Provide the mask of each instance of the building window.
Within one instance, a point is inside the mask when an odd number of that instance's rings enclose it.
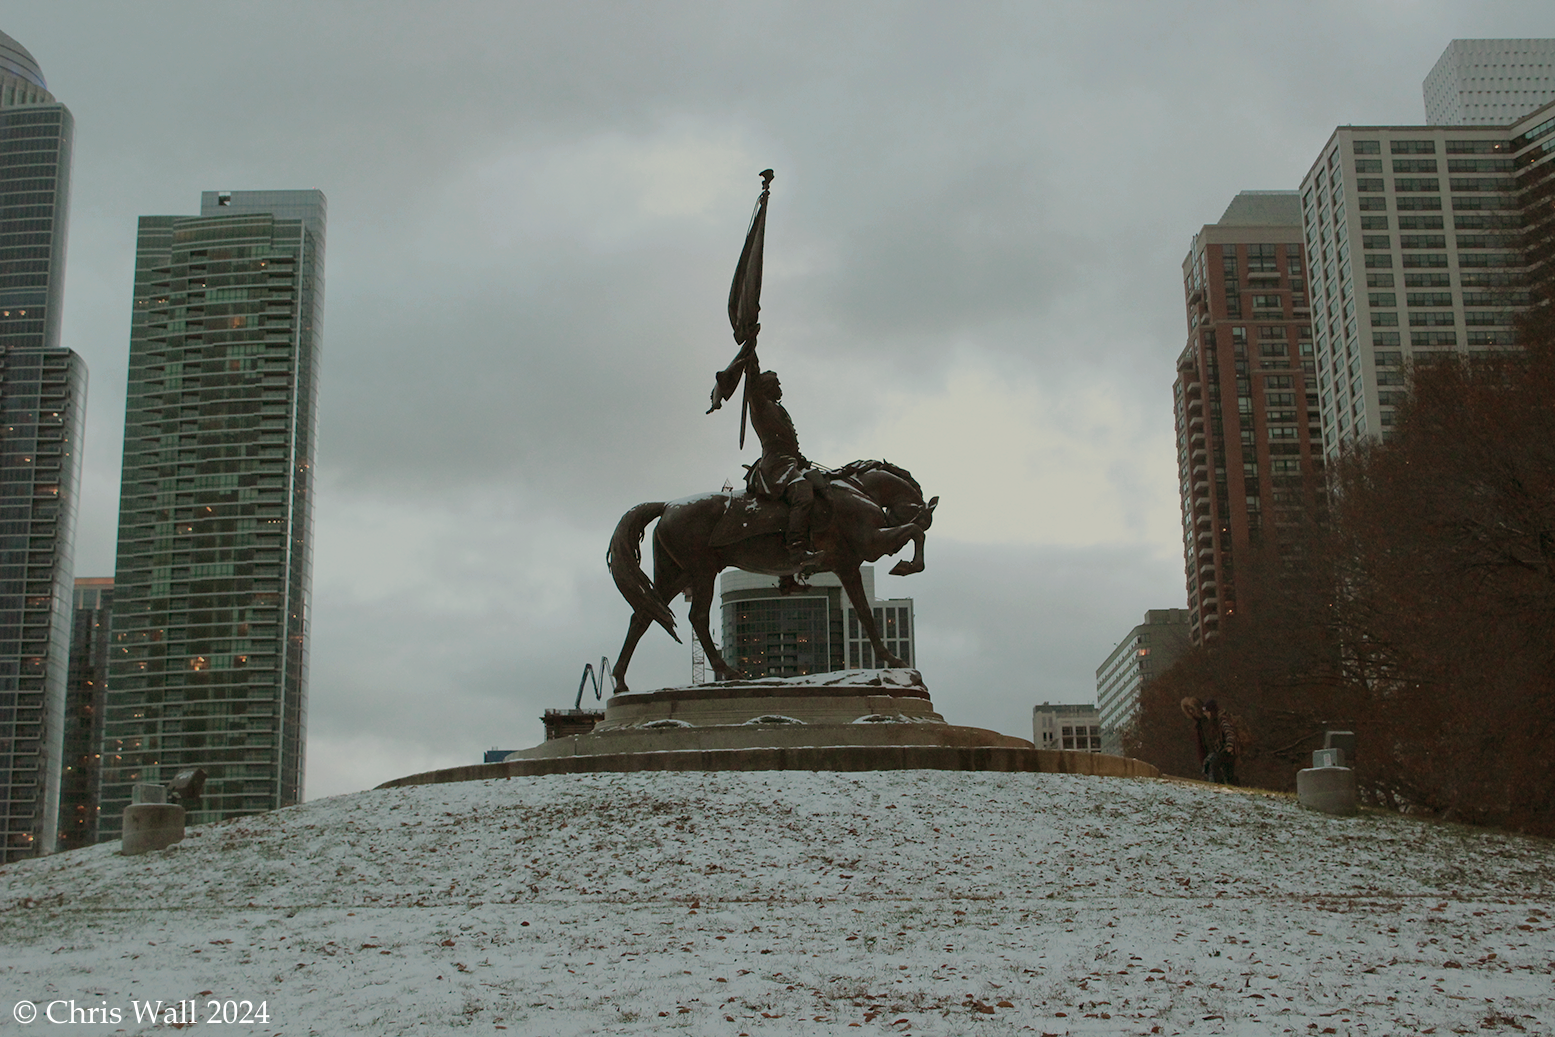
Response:
[[[1272,244],[1254,244],[1247,246],[1248,270],[1252,273],[1262,273],[1279,272],[1276,260],[1276,246]]]

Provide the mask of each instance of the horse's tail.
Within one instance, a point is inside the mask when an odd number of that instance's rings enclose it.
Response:
[[[661,624],[676,641],[681,641],[675,630],[675,619],[668,605],[659,595],[651,581],[641,568],[641,541],[648,524],[662,515],[666,507],[664,502],[638,504],[624,515],[615,529],[607,556],[607,564],[616,585],[635,613],[647,616]]]

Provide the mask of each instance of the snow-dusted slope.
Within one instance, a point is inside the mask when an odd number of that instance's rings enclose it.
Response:
[[[192,1000],[202,1022],[221,1001],[264,1003],[269,1022],[228,1029],[280,1034],[515,1032],[525,1034],[1093,1033],[1400,1034],[1460,1031],[1548,1033],[1555,1015],[1555,845],[1370,813],[1346,820],[1303,812],[1289,799],[1177,782],[1037,774],[765,772],[568,775],[371,791],[192,831],[187,841],[164,852],[123,859],[108,845],[0,868],[0,1031],[23,1032],[11,1017],[14,1000],[104,1013],[79,1026],[33,1023],[40,1033],[159,1032],[134,1021],[134,1002]]]

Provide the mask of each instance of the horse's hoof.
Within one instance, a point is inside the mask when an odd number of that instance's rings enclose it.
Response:
[[[919,564],[915,565],[907,561],[899,561],[890,571],[890,575],[904,576],[917,573],[923,571],[923,565]]]

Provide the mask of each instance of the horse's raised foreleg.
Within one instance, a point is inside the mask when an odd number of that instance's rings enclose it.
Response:
[[[877,658],[891,668],[906,668],[909,664],[886,649],[874,618],[873,605],[865,593],[858,566],[835,571],[836,572],[873,647]]]
[[[910,561],[906,560],[900,561],[890,570],[890,574],[901,576],[922,572],[925,567],[924,556],[925,533],[920,530],[910,537],[915,548],[913,557]]]
[[[714,594],[716,574],[709,572],[691,575],[691,597],[690,618],[694,633],[702,644],[707,660],[719,677],[725,680],[745,678],[743,672],[729,665],[722,657],[712,639],[709,622],[711,604]]]
[[[850,531],[847,538],[851,547],[865,561],[873,562],[882,557],[897,554],[910,542],[922,541],[924,530],[914,522],[901,525],[883,528],[865,528]]]

